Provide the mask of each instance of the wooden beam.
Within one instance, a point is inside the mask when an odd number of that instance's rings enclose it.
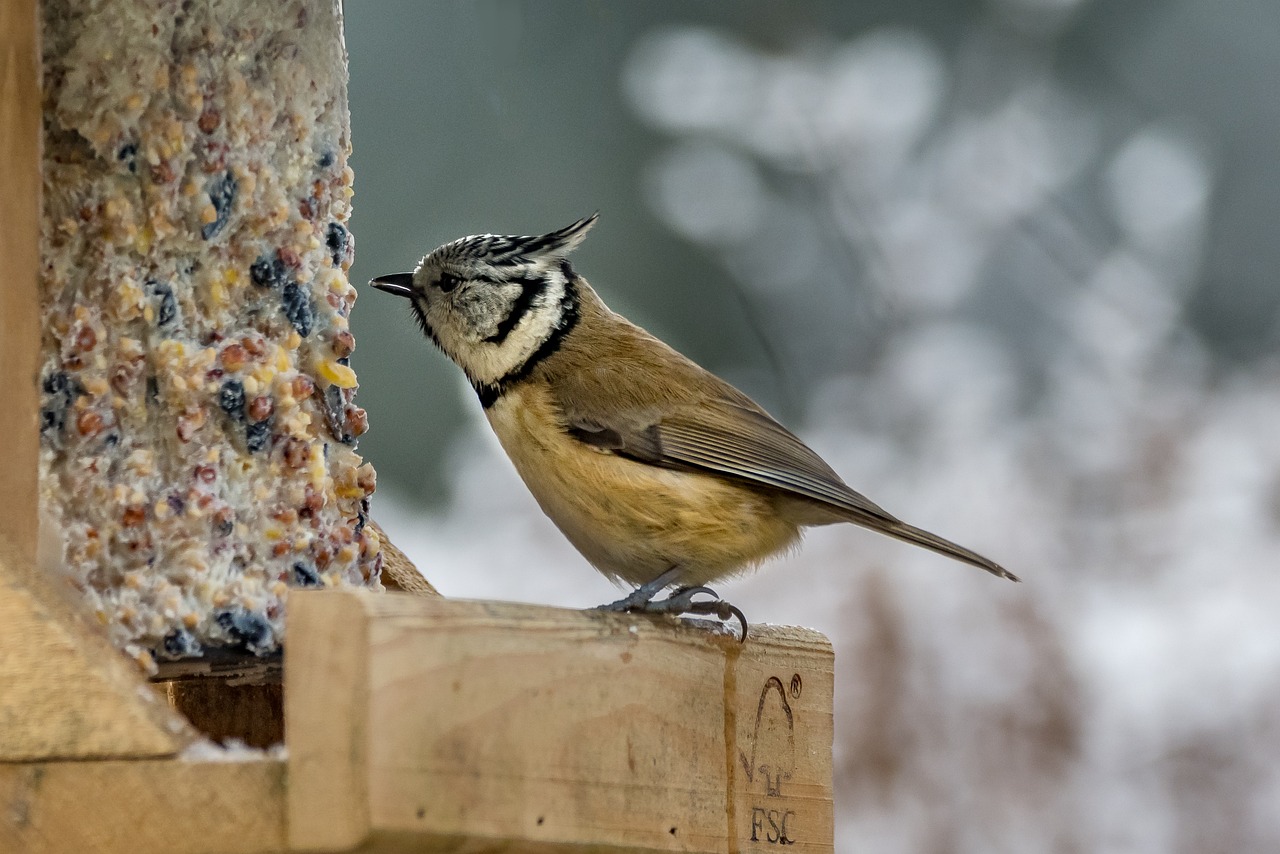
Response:
[[[0,761],[87,758],[171,756],[194,737],[184,721],[167,709],[163,700],[147,689],[141,671],[110,643],[99,626],[90,623],[83,610],[50,580],[24,566],[26,560],[10,543],[0,543]]]
[[[288,808],[291,847],[302,850],[478,847],[486,850],[591,848],[632,851],[741,851],[786,844],[792,852],[832,851],[831,761],[833,653],[825,637],[802,629],[754,627],[748,642],[676,621],[498,603],[331,591],[298,592],[292,597],[285,672],[289,775]]]
[[[104,854],[190,854],[215,851],[221,854],[257,854],[286,850],[284,815],[285,766],[282,760],[260,757],[237,761],[165,760],[0,764],[0,803],[5,808],[0,823],[0,851],[33,854],[81,852]]]
[[[0,360],[5,372],[5,402],[0,408],[0,434],[4,442],[4,465],[0,466],[0,492],[7,508],[0,515],[0,536],[12,542],[20,555],[34,561],[37,538],[38,391],[39,317],[38,289],[41,168],[41,108],[39,22],[35,0],[6,0],[0,4],[0,233],[3,237],[4,282],[0,289]]]

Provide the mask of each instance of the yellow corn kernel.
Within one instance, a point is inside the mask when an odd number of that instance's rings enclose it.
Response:
[[[319,489],[323,490],[323,486],[327,473],[324,454],[313,454],[310,459],[309,471],[308,473],[313,486]]]
[[[144,227],[139,231],[135,245],[139,252],[144,255],[148,254],[153,243],[155,235],[154,229],[149,225],[144,225]]]
[[[358,384],[355,372],[348,366],[340,364],[335,361],[325,360],[318,365],[318,374],[331,384],[343,388],[354,388]]]
[[[335,488],[335,494],[340,498],[363,498],[365,493],[358,486],[352,485],[343,485]]]

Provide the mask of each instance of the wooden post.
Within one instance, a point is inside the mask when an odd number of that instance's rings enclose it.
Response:
[[[0,535],[9,540],[20,556],[29,562],[35,558],[37,534],[38,379],[39,329],[38,296],[41,165],[40,157],[41,115],[39,28],[36,0],[7,0],[0,4],[0,189],[0,232],[4,241],[4,285],[0,289],[0,363],[5,367],[5,403],[0,408],[0,434],[4,443],[4,464],[0,466],[0,496],[7,506],[0,516]]]

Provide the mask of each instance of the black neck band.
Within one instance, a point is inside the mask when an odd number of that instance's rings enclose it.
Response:
[[[488,409],[504,394],[507,389],[525,379],[539,363],[556,352],[565,338],[576,326],[580,319],[580,308],[578,290],[576,284],[576,274],[565,261],[562,265],[566,278],[564,293],[560,301],[560,319],[556,326],[535,352],[523,363],[493,383],[472,383],[483,408]]]

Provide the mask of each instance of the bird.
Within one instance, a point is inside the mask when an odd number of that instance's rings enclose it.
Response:
[[[465,373],[501,446],[544,513],[591,565],[611,580],[635,587],[628,595],[600,607],[609,611],[704,615],[739,622],[743,640],[748,630],[744,614],[707,586],[750,569],[797,544],[805,527],[849,522],[938,553],[1015,582],[1018,576],[974,551],[898,519],[852,488],[816,453],[744,393],[610,309],[568,259],[599,219],[596,213],[553,232],[526,236],[479,234],[448,242],[423,257],[414,270],[372,278],[371,286],[407,300],[423,333]]]

